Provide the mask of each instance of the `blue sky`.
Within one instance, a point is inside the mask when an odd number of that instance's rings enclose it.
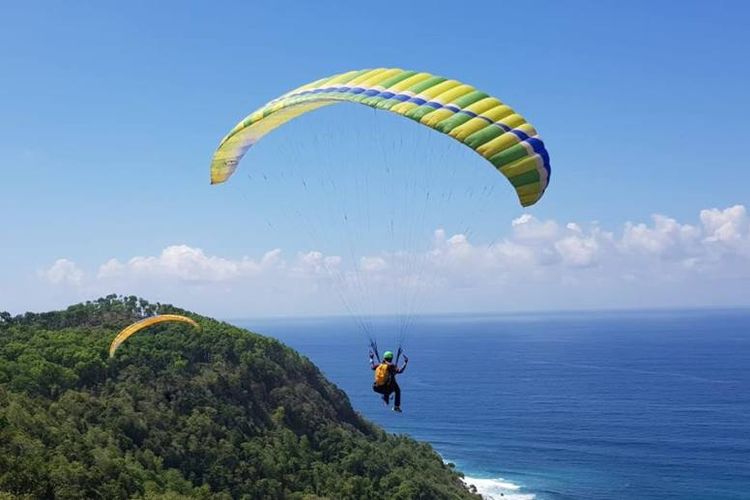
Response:
[[[60,306],[112,290],[183,304],[211,313],[229,316],[335,312],[338,306],[302,293],[290,302],[287,287],[306,290],[297,273],[260,276],[236,271],[242,259],[261,262],[265,253],[281,248],[284,269],[299,269],[300,252],[343,253],[328,236],[324,250],[298,234],[298,225],[275,224],[290,214],[288,194],[282,182],[259,186],[248,179],[213,188],[208,185],[208,162],[219,139],[239,119],[278,94],[321,76],[356,68],[391,66],[423,70],[456,78],[497,95],[527,116],[542,134],[552,155],[553,179],[544,200],[524,212],[503,185],[488,211],[473,219],[477,236],[470,248],[489,250],[493,257],[473,255],[465,274],[503,274],[503,283],[490,281],[467,293],[454,278],[435,269],[444,286],[427,309],[627,307],[654,305],[747,305],[748,243],[749,172],[744,150],[748,141],[750,9],[746,2],[477,2],[469,7],[453,2],[413,2],[388,10],[323,1],[306,8],[287,2],[47,2],[4,4],[0,18],[0,170],[3,176],[0,212],[5,215],[0,251],[0,308],[16,312]],[[424,137],[410,125],[347,107],[314,114],[271,135],[253,153],[261,171],[280,172],[293,137],[301,144],[295,154],[341,162],[355,157],[363,165],[378,165],[377,147],[370,142],[359,151],[352,147],[373,125],[394,159],[404,150],[393,146],[402,134],[426,152],[438,150],[436,163],[480,162],[439,138]],[[539,266],[516,275],[497,259],[497,241],[518,245],[536,255]],[[444,227],[447,239],[462,231],[454,213],[476,213],[469,199],[430,220],[429,233]],[[474,299],[518,289],[513,280],[540,273],[546,277],[520,294],[524,299],[501,304]],[[387,259],[377,238],[359,227],[358,252]],[[190,248],[187,272],[165,263],[164,249]],[[199,279],[200,286],[185,285],[186,274],[219,272],[211,263],[223,266],[230,279]],[[524,223],[548,228],[545,241],[517,239]],[[139,278],[128,261],[145,258],[160,283]],[[344,143],[340,157],[320,142],[340,126]],[[123,267],[115,281],[102,282],[101,266],[115,258]],[[574,234],[570,222],[582,229],[577,256],[560,251]],[[635,276],[645,269],[668,276],[672,285],[640,280]],[[325,192],[307,198],[310,217],[319,217]],[[270,284],[278,288],[278,297],[259,302],[253,298]],[[649,263],[634,258],[633,236],[652,238],[637,245]],[[545,257],[556,251],[560,269],[549,274]],[[596,234],[612,233],[612,252]],[[601,280],[606,280],[614,293],[602,299]],[[659,226],[653,213],[677,222]],[[423,246],[440,246],[438,235]],[[619,279],[629,280],[626,294]]]

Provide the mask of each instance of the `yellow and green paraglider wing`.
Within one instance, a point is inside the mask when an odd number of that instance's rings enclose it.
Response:
[[[307,112],[332,104],[343,102],[358,103],[400,114],[454,138],[472,149],[493,164],[513,184],[522,206],[532,205],[540,199],[548,185],[551,171],[548,153],[536,130],[525,119],[499,100],[466,84],[427,73],[391,68],[380,68],[346,72],[306,84],[268,103],[239,122],[222,141],[214,155],[211,166],[211,184],[222,183],[231,176],[247,150],[269,132],[290,120]]]
[[[200,330],[200,325],[192,319],[186,316],[170,314],[165,314],[147,318],[132,324],[120,331],[111,344],[109,350],[109,356],[113,357],[116,351],[121,344],[131,336],[141,330],[156,324],[167,322],[180,322],[189,324]]]

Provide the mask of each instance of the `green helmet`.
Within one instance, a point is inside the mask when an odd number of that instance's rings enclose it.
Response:
[[[392,360],[394,355],[393,354],[391,351],[385,351],[383,355],[383,359],[387,361],[391,361]]]

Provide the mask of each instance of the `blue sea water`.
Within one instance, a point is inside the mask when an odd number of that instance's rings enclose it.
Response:
[[[398,378],[403,391],[403,415],[389,411],[371,390],[372,373],[367,369],[367,340],[347,318],[291,320],[235,321],[239,325],[278,338],[310,358],[328,377],[348,393],[355,408],[390,431],[430,442],[445,459],[455,463],[489,498],[584,499],[634,498],[645,499],[750,499],[750,312],[735,310],[711,311],[679,311],[486,316],[444,316],[419,318],[409,332],[405,347],[411,359],[407,371]],[[383,318],[378,329],[387,331],[391,320]]]

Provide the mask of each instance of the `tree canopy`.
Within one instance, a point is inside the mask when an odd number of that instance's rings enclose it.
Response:
[[[0,312],[0,498],[203,498],[210,499],[263,498],[317,499],[322,498],[477,498],[462,485],[459,473],[440,459],[430,446],[403,436],[391,435],[365,420],[352,409],[347,396],[333,384],[306,358],[275,340],[165,304],[151,304],[142,299],[112,295],[60,311],[14,316]],[[107,347],[118,331],[128,324],[154,314],[184,314],[198,321],[204,329],[186,334],[183,326],[165,323],[121,347],[115,358],[107,358]]]

